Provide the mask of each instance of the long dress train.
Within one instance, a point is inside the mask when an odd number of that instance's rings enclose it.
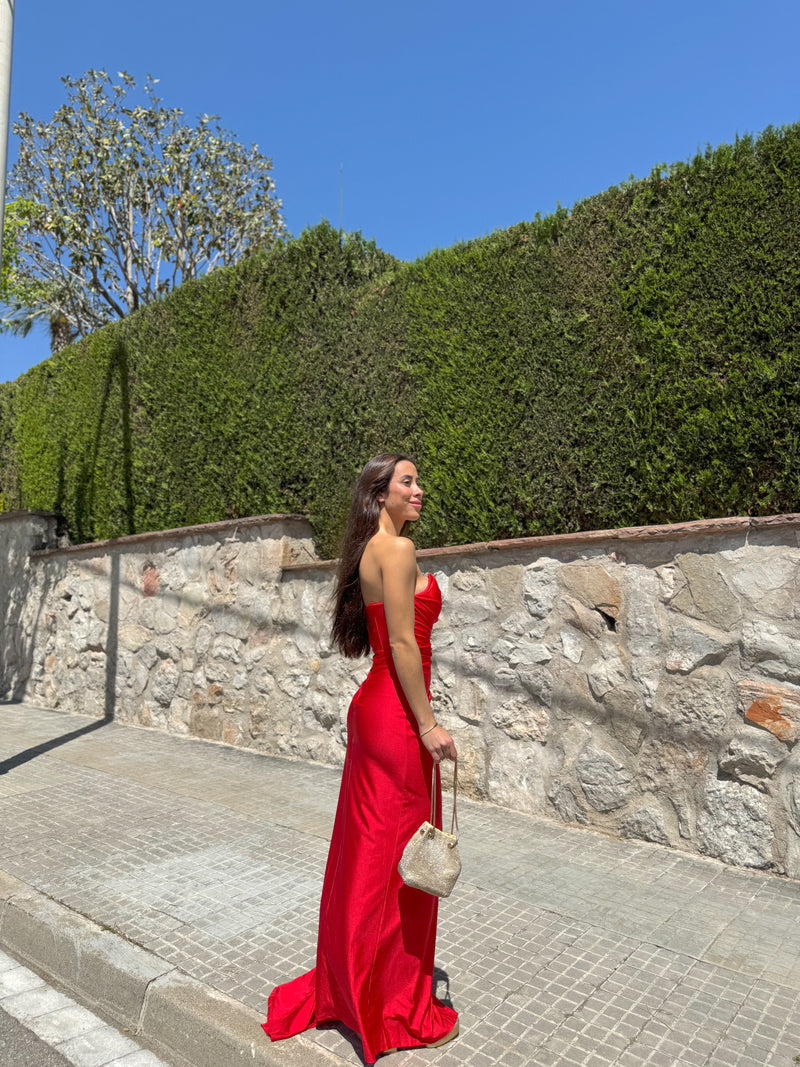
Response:
[[[360,1035],[366,1062],[371,1063],[386,1049],[423,1046],[442,1038],[454,1028],[458,1013],[434,997],[432,987],[438,899],[404,884],[396,868],[406,842],[430,813],[431,757],[420,740],[417,722],[403,694],[392,660],[383,605],[377,602],[366,606],[373,660],[370,672],[349,705],[347,750],[321,899],[316,967],[270,993],[265,1031],[272,1040],[286,1038],[323,1022],[340,1021]],[[441,609],[441,592],[432,574],[424,590],[415,596],[415,636],[421,653],[426,686],[430,686],[430,633]]]

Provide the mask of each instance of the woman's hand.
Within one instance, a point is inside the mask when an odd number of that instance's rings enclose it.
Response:
[[[435,763],[439,763],[445,759],[456,760],[457,756],[455,744],[451,736],[444,727],[437,725],[421,738],[422,742],[432,757]]]

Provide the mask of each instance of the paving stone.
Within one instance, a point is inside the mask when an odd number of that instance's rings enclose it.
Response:
[[[44,984],[2,999],[2,1007],[20,1021],[27,1024],[31,1021],[41,1016],[68,1006],[72,1003],[70,999],[56,990]]]
[[[63,1042],[82,1035],[91,1030],[95,1029],[100,1025],[100,1021],[96,1015],[87,1009],[73,1002],[68,1006],[31,1020],[28,1025],[36,1034],[49,1043]]]
[[[85,1033],[59,1043],[56,1047],[59,1052],[74,1063],[76,1067],[101,1067],[128,1054],[141,1051],[138,1045],[132,1040],[127,1038],[112,1027],[103,1025],[90,1030]]]
[[[27,969],[19,965],[15,968],[9,969],[0,974],[0,1004],[7,998],[11,998],[18,994],[24,993],[37,988],[43,988],[45,983],[40,977]]]
[[[123,1056],[114,1060],[109,1063],[108,1067],[165,1067],[164,1062],[148,1050],[141,1049]]]
[[[18,961],[0,950],[0,975],[5,971],[12,970],[18,968],[20,965]]]

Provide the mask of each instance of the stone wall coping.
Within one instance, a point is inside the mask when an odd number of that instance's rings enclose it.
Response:
[[[241,518],[158,531],[150,531],[98,541],[47,549],[32,551],[29,556],[33,559],[42,559],[57,556],[104,552],[116,548],[122,549],[156,541],[165,541],[204,535],[217,536],[227,531],[292,522],[301,522],[310,527],[307,519],[302,515],[287,513],[274,514]],[[18,517],[31,512],[17,513]]]
[[[753,516],[724,517],[678,523],[535,536],[420,549],[417,554],[420,559],[452,558],[490,553],[603,543],[643,543],[725,533],[745,532],[754,529],[800,528],[800,513],[788,513],[763,517]],[[141,544],[201,535],[217,536],[227,531],[296,521],[311,526],[305,516],[292,513],[277,513],[154,531],[149,531],[98,541],[32,551],[31,559],[51,558],[55,556],[102,552],[114,548],[125,548]],[[281,570],[288,572],[335,569],[338,560],[312,560],[285,564]],[[0,513],[0,522],[31,517],[56,518],[52,512],[27,509]]]
[[[497,552],[565,547],[606,542],[617,543],[644,543],[686,538],[699,535],[727,534],[755,529],[800,528],[800,512],[762,517],[726,517],[677,523],[538,536],[420,549],[417,553],[418,559],[443,559]],[[316,560],[283,565],[282,571],[287,572],[335,569],[339,560]]]
[[[49,511],[32,509],[19,509],[0,513],[0,522],[15,520],[18,521],[22,519],[33,517],[37,517],[56,520],[57,516],[55,513]]]

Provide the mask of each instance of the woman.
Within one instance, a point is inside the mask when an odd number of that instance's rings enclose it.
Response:
[[[430,788],[433,763],[456,758],[456,748],[448,732],[436,723],[430,701],[430,631],[441,609],[441,596],[434,577],[420,574],[412,542],[401,534],[419,518],[423,494],[413,462],[403,455],[385,454],[368,461],[356,482],[334,596],[333,643],[347,656],[358,657],[373,649],[372,669],[350,704],[347,723],[348,741],[340,793],[322,892],[316,968],[271,992],[265,1032],[275,1041],[324,1022],[340,1021],[361,1035],[365,1061],[372,1064],[383,1051],[441,1045],[458,1034],[457,1013],[432,995],[432,982],[438,898],[404,885],[396,868],[406,842],[430,814]]]

